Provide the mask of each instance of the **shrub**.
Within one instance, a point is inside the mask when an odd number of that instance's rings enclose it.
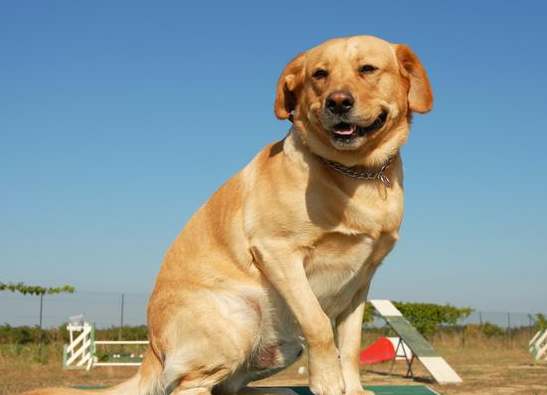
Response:
[[[481,334],[487,337],[487,338],[491,338],[495,336],[501,336],[505,335],[504,329],[498,326],[487,321],[481,324],[473,324],[467,325],[466,330],[466,334]]]
[[[40,330],[39,326],[25,326],[13,327],[8,324],[0,325],[0,344],[22,345],[35,344],[40,343],[40,337],[43,344],[60,343],[67,343],[69,340],[69,335],[65,324],[57,327]],[[147,328],[144,324],[140,326],[128,326],[123,328],[121,337],[125,340],[143,340],[147,339]],[[102,340],[118,340],[119,336],[119,327],[113,327],[105,329],[100,329],[96,330],[96,338]]]

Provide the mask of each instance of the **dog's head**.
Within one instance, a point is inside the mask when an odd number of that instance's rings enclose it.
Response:
[[[396,152],[407,139],[412,112],[425,113],[431,109],[433,100],[430,84],[422,64],[411,50],[405,45],[392,44],[372,36],[357,36],[331,40],[300,54],[288,64],[279,79],[275,104],[275,114],[280,119],[288,119],[293,112],[295,126],[302,139],[314,153],[349,166],[358,164],[379,165]]]

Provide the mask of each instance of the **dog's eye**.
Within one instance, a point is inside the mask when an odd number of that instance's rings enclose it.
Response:
[[[327,77],[328,76],[328,72],[325,70],[323,69],[319,69],[315,71],[312,76],[316,79],[322,79]]]
[[[374,66],[367,64],[368,65],[364,65],[359,68],[359,73],[364,74],[370,74],[374,72],[374,71],[378,69]]]

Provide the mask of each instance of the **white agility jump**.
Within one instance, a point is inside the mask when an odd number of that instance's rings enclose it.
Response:
[[[538,361],[542,360],[547,361],[547,328],[543,329],[544,330],[539,330],[529,342],[529,350],[533,355],[535,360]]]
[[[123,356],[119,354],[110,355],[106,355],[107,361],[100,361],[97,354],[97,346],[106,345],[118,345],[122,346],[133,345],[148,345],[149,341],[103,341],[95,340],[95,326],[83,321],[83,315],[80,316],[71,317],[71,321],[67,326],[69,334],[70,343],[63,348],[63,367],[67,369],[84,369],[89,370],[93,367],[102,366],[139,366],[142,361],[142,354],[136,355]]]

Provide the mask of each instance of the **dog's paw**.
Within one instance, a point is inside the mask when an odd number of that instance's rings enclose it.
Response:
[[[367,390],[363,389],[359,389],[355,390],[347,390],[345,395],[374,395],[376,394],[372,391]]]
[[[340,365],[337,360],[336,363],[322,369],[312,369],[310,365],[310,390],[315,395],[344,395],[346,392],[346,388]]]
[[[322,375],[323,377],[312,379],[314,378],[310,378],[310,391],[315,395],[345,395],[345,386],[342,378],[335,377],[328,377],[331,375]]]

